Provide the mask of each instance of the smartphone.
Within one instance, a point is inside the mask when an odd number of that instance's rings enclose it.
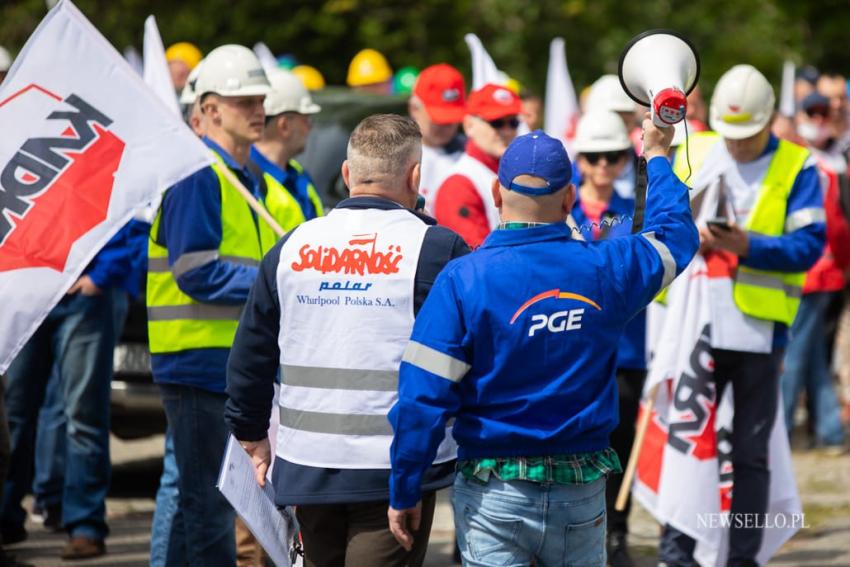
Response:
[[[716,228],[725,231],[729,231],[730,227],[728,223],[728,219],[724,217],[717,217],[712,219],[707,220],[706,223],[709,228]]]

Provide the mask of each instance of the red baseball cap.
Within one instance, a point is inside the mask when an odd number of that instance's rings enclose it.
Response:
[[[477,116],[485,120],[494,120],[508,116],[517,115],[521,112],[521,102],[519,97],[512,91],[506,87],[490,83],[471,93],[467,101],[466,114]]]
[[[427,67],[419,75],[413,89],[413,94],[422,101],[424,107],[431,120],[438,124],[453,124],[461,122],[465,114],[465,85],[463,76],[457,69],[450,65],[442,63]]]

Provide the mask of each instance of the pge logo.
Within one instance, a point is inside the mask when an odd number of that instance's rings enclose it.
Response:
[[[73,243],[106,218],[114,184],[114,177],[124,152],[125,143],[107,128],[113,123],[106,115],[75,93],[63,98],[33,83],[0,103],[3,114],[25,112],[34,124],[33,130],[42,134],[25,139],[12,156],[0,156],[0,272],[24,268],[45,267],[62,272]]]
[[[531,324],[528,331],[528,336],[533,337],[538,331],[547,330],[552,333],[559,333],[581,329],[585,308],[562,310],[549,314],[536,314],[531,317]],[[561,292],[558,288],[538,294],[527,301],[515,312],[510,322],[511,326],[515,323],[521,314],[533,305],[541,301],[551,298],[559,300],[572,300],[585,303],[600,311],[603,309],[594,301],[581,295],[569,292]]]

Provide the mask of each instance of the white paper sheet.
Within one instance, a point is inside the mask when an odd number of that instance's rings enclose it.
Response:
[[[232,434],[228,441],[217,486],[260,543],[277,567],[292,567],[290,551],[296,530],[293,512],[288,507],[283,513],[274,505],[274,489],[269,479],[263,488],[256,483],[253,464],[248,455]]]

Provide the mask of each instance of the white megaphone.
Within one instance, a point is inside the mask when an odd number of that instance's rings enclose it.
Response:
[[[652,121],[659,127],[668,127],[684,119],[686,114],[687,102],[686,98],[696,85],[700,70],[699,58],[696,50],[689,40],[674,31],[666,30],[649,30],[635,37],[627,44],[620,58],[618,73],[621,84],[629,97],[639,104],[650,108]]]

